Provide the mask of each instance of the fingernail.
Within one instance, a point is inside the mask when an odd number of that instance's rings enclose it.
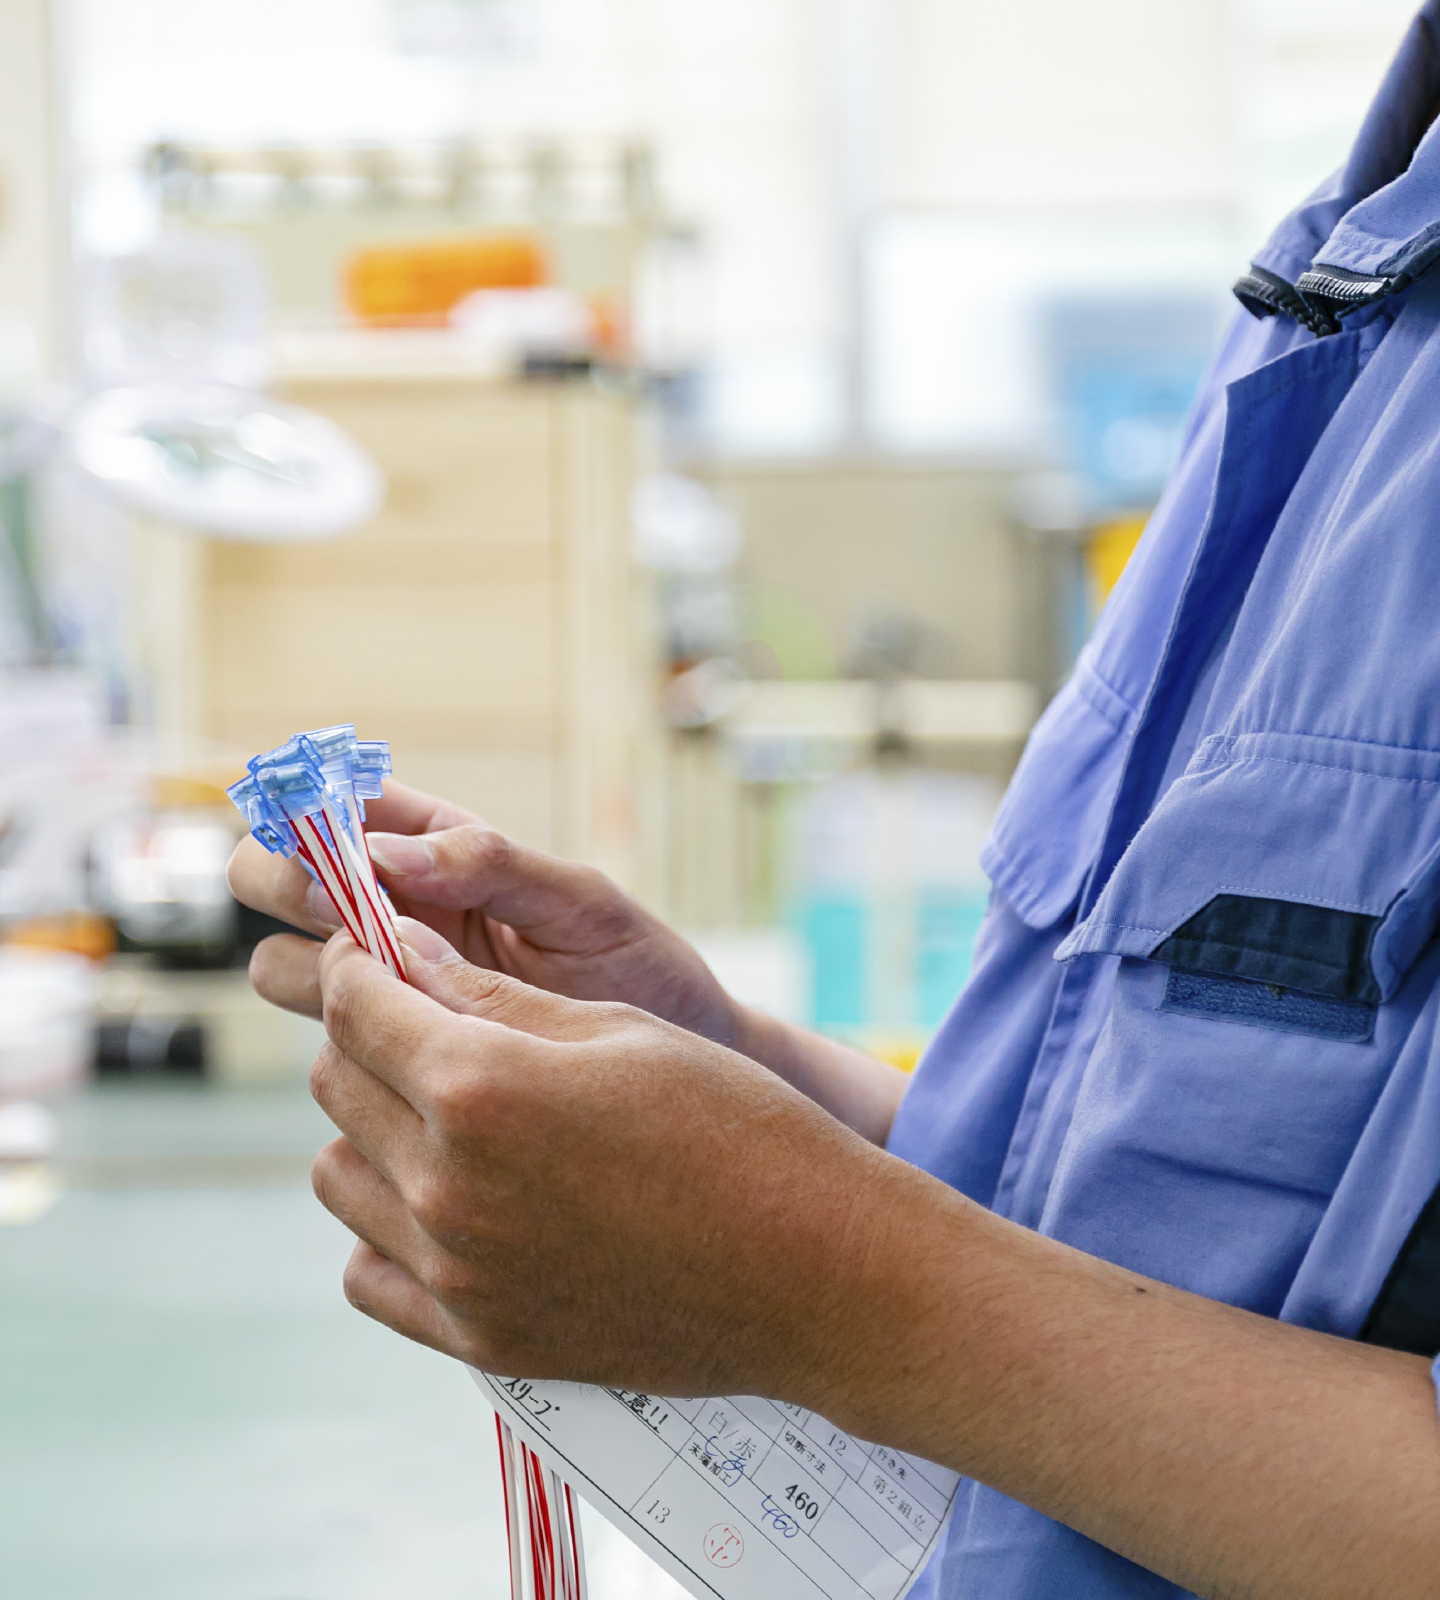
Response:
[[[396,924],[400,940],[424,960],[433,963],[442,963],[458,959],[458,954],[445,939],[424,923],[407,917],[399,917]]]
[[[433,868],[433,852],[429,843],[421,837],[389,834],[369,834],[367,838],[371,857],[389,876],[396,877],[427,875]]]
[[[328,927],[337,928],[341,925],[341,920],[329,895],[320,883],[312,881],[307,888],[305,900],[305,910],[314,921]]]

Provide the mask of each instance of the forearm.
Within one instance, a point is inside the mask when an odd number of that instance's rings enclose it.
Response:
[[[901,1070],[844,1044],[735,1003],[735,1033],[732,1048],[764,1066],[874,1144],[883,1146],[909,1077]]]
[[[1434,1594],[1440,1567],[1440,1426],[1425,1361],[1313,1334],[1202,1300],[1096,1260],[1002,1220],[841,1126],[824,1105],[873,1128],[884,1122],[883,1069],[820,1050],[795,1031],[754,1019],[751,1044],[814,1093],[818,1106],[736,1053],[636,1009],[565,1000],[454,955],[407,952],[408,986],[340,937],[321,952],[320,986],[330,1040],[312,1075],[313,1092],[345,1135],[317,1164],[317,1193],[363,1242],[347,1279],[354,1302],[401,1332],[485,1369],[613,1383],[669,1394],[762,1393],[811,1407],[856,1433],[951,1465],[1213,1600],[1417,1600]]]
[[[1174,1290],[1005,1223],[919,1174],[886,1161],[854,1208],[848,1238],[852,1268],[842,1269],[846,1354],[816,1363],[820,1379],[807,1402],[861,1434],[949,1464],[1213,1600],[1419,1600],[1440,1588],[1440,1426],[1425,1361],[1301,1330]]]

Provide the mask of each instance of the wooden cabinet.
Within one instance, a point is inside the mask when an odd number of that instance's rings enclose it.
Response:
[[[293,363],[275,386],[282,397],[333,418],[374,455],[388,479],[386,505],[369,525],[346,537],[298,546],[193,539],[164,530],[143,530],[141,563],[158,604],[171,610],[171,663],[156,667],[156,720],[186,726],[248,753],[273,745],[296,729],[349,719],[366,736],[391,739],[397,778],[463,803],[524,842],[593,862],[644,893],[657,877],[645,860],[661,783],[655,652],[646,585],[631,561],[628,508],[640,432],[632,402],[584,381],[504,383],[440,364],[373,366]]]

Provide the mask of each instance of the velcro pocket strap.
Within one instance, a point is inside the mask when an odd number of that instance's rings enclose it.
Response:
[[[1238,1023],[1285,1032],[1301,1033],[1338,1042],[1365,1043],[1373,1037],[1377,1010],[1375,1003],[1339,999],[1248,979],[1229,978],[1172,967],[1159,1011]]]

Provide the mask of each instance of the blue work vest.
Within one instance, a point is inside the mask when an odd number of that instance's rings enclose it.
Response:
[[[1075,671],[1033,733],[984,852],[994,890],[970,982],[921,1063],[897,1116],[889,1147],[998,1213],[1092,1254],[1218,1300],[1332,1334],[1436,1353],[1440,1305],[1440,1103],[1440,271],[1440,127],[1440,0],[1429,0],[1410,30],[1343,169],[1282,224],[1236,289],[1243,303],[1197,400],[1178,469]],[[1175,1586],[989,1488],[968,1485],[918,1594],[950,1600],[1090,1600],[1181,1595]]]

